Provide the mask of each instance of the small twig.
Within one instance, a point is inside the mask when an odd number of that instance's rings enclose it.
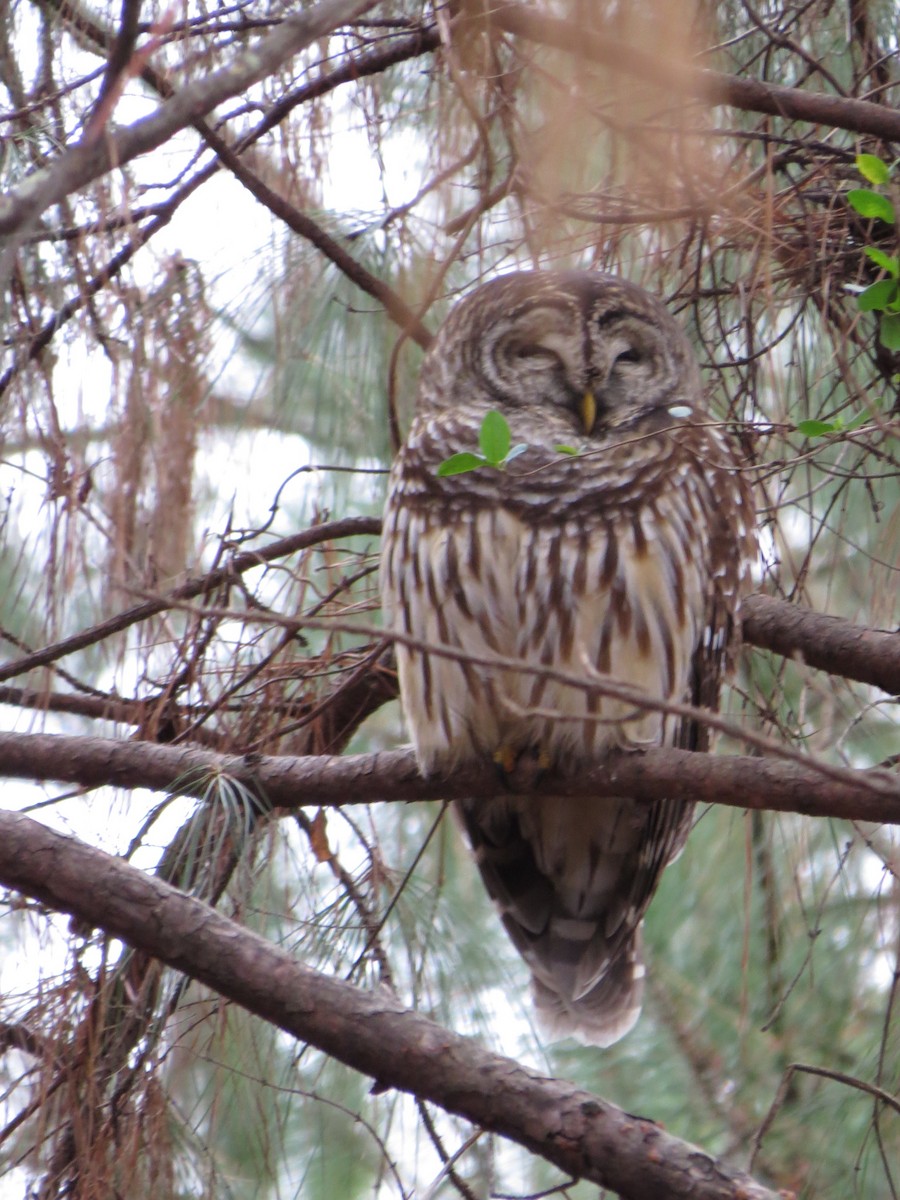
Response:
[[[101,137],[129,79],[141,74],[152,55],[158,50],[174,22],[175,8],[170,8],[151,26],[151,38],[137,53],[133,52],[138,33],[138,22],[141,0],[123,0],[122,19],[96,103],[87,124],[84,137],[85,144],[89,145]]]
[[[827,1078],[871,1095],[900,1114],[900,1100],[883,1089],[858,1078],[836,1070],[799,1063],[791,1063],[785,1070],[771,1106],[753,1140],[748,1168],[752,1172],[761,1143],[771,1127],[788,1093],[793,1076],[798,1072]]]
[[[168,609],[216,588],[232,576],[305,548],[333,539],[365,534],[379,534],[381,523],[377,518],[351,517],[315,526],[287,538],[280,539],[261,549],[238,554],[225,566],[202,577],[189,580],[171,592],[139,604],[89,628],[4,666],[0,666],[0,681],[4,681],[57,660]]]

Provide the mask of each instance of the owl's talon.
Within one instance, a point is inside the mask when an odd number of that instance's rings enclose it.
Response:
[[[493,757],[505,786],[514,793],[528,793],[533,790],[540,778],[553,764],[552,757],[541,747],[529,746],[518,750],[508,744],[504,744],[494,753]]]
[[[512,745],[506,744],[500,747],[493,755],[493,760],[498,767],[502,775],[505,779],[512,775],[519,757],[519,753]]]

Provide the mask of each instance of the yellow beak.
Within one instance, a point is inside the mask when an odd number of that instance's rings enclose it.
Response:
[[[596,401],[592,392],[588,390],[584,395],[581,402],[581,415],[585,433],[590,434],[596,421],[597,409]]]

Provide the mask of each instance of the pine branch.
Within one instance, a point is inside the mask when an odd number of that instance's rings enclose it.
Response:
[[[575,1176],[591,1180],[629,1200],[657,1200],[689,1194],[697,1200],[776,1200],[776,1194],[692,1145],[670,1135],[650,1119],[630,1115],[608,1102],[561,1080],[541,1077],[403,1007],[387,993],[368,992],[304,966],[289,954],[206,906],[114,857],[56,833],[20,814],[0,813],[0,878],[6,885],[106,932],[214,989],[218,993],[376,1081],[377,1091],[393,1088],[413,1094],[519,1144]]]
[[[0,776],[38,780],[51,780],[84,786],[144,787],[198,798],[207,794],[209,779],[221,774],[251,789],[273,807],[288,810],[306,806],[339,807],[388,801],[399,802],[495,795],[499,785],[495,767],[489,762],[458,769],[451,777],[422,779],[410,750],[343,756],[316,755],[307,757],[218,754],[201,748],[99,738],[0,732]],[[754,756],[718,756],[673,749],[654,749],[639,753],[615,753],[577,774],[547,773],[537,787],[543,794],[576,796],[627,795],[648,803],[666,798],[752,809],[792,812],[811,816],[900,824],[900,777],[884,770],[856,771],[810,760],[809,765]]]

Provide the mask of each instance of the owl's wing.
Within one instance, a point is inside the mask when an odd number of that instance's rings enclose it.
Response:
[[[509,936],[532,970],[535,1005],[542,1025],[552,1037],[572,1036],[600,1046],[610,1045],[626,1034],[640,1015],[644,983],[641,929],[643,918],[665,867],[680,853],[693,822],[693,803],[671,799],[647,805],[623,797],[600,797],[592,804],[566,797],[500,795],[487,800],[459,801],[456,807],[488,891],[498,907]],[[690,702],[715,709],[727,658],[731,657],[735,637],[733,605],[710,596],[705,631],[693,657]],[[707,750],[710,730],[703,723],[685,718],[678,726],[674,743],[684,749]]]
[[[640,923],[663,869],[685,837],[692,806],[670,801],[647,807],[625,798],[603,798],[586,808],[584,800],[543,795],[525,797],[500,795],[487,800],[461,801],[456,805],[489,894],[497,905],[510,938],[531,969],[536,1007],[541,1024],[552,1037],[574,1036],[593,1044],[608,1045],[622,1037],[635,1024],[641,1008],[644,971],[641,954]],[[557,870],[547,871],[548,860],[556,862]],[[556,819],[541,820],[552,809]]]

